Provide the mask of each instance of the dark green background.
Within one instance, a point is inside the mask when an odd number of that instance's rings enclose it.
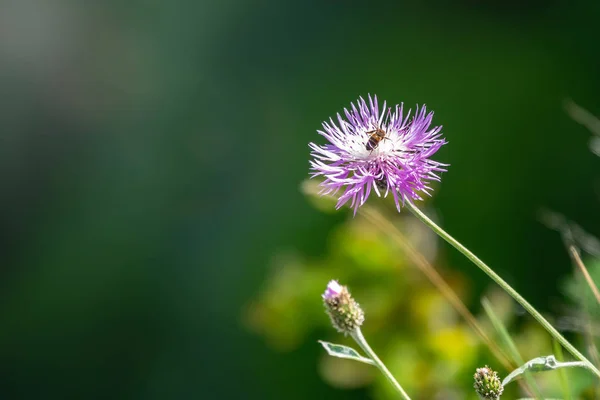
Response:
[[[0,105],[0,149],[2,261],[0,291],[0,398],[39,398],[250,399],[365,398],[367,391],[342,392],[326,386],[317,375],[315,359],[320,350],[312,342],[290,355],[269,351],[260,338],[245,332],[240,321],[243,305],[260,291],[272,253],[279,248],[295,248],[311,256],[322,253],[328,231],[346,215],[325,215],[312,208],[297,188],[308,171],[308,141],[322,141],[316,132],[322,122],[359,97],[372,93],[393,103],[428,103],[449,142],[435,158],[451,164],[434,199],[444,227],[496,269],[535,305],[549,312],[561,298],[558,281],[572,270],[558,235],[537,222],[536,213],[543,206],[565,214],[598,235],[598,160],[586,149],[589,132],[568,118],[561,105],[566,96],[600,115],[600,55],[598,51],[600,3],[593,1],[492,1],[366,2],[335,0],[305,1],[205,1],[53,2],[9,0],[0,5]],[[466,270],[481,291],[490,283],[452,249],[444,249],[450,264]],[[468,300],[476,307],[479,291]]]

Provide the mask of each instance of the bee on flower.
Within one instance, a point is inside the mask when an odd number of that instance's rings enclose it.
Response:
[[[444,171],[447,165],[430,159],[446,142],[441,133],[442,126],[431,127],[433,112],[428,113],[425,106],[417,106],[411,119],[411,110],[404,116],[403,104],[386,109],[386,102],[379,108],[377,97],[368,96],[368,104],[361,96],[356,105],[351,103],[351,110],[344,109],[344,117],[337,113],[337,123],[332,119],[323,123],[323,130],[317,131],[329,142],[323,146],[310,142],[311,154],[311,177],[323,176],[321,195],[333,194],[338,196],[337,209],[349,201],[355,213],[365,203],[372,190],[379,196],[387,196],[391,191],[398,211],[406,200],[422,200],[421,193],[431,195],[430,181],[440,181],[439,173]]]

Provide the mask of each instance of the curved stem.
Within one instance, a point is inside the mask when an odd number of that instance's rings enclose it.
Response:
[[[454,247],[484,272],[493,280],[526,310],[561,344],[575,357],[584,362],[589,370],[593,372],[596,376],[600,378],[600,371],[581,353],[554,328],[540,313],[517,292],[505,281],[480,259],[436,224],[419,209],[409,201],[405,201],[405,205],[415,216],[429,227],[442,238]]]
[[[410,398],[401,386],[396,380],[391,373],[368,344],[361,331],[358,326],[351,336],[370,358],[399,393],[404,400],[410,400]]]

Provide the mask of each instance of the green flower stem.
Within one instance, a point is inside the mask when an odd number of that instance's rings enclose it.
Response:
[[[575,357],[585,363],[587,368],[600,378],[600,371],[581,353],[554,328],[540,313],[506,282],[481,260],[470,251],[437,225],[410,201],[406,201],[405,206],[420,220],[442,238],[454,247],[484,272],[512,297],[524,308],[568,351]]]
[[[410,398],[383,363],[378,357],[368,344],[361,331],[358,326],[351,335],[352,337],[357,343],[365,352],[368,356],[375,364],[394,387],[400,394],[402,398],[406,400],[410,400]]]

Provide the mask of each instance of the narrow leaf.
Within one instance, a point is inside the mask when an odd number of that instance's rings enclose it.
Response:
[[[562,368],[577,367],[582,367],[587,368],[586,364],[580,361],[564,362],[557,361],[554,355],[549,355],[535,358],[529,361],[509,374],[502,382],[503,386],[509,383],[518,376],[526,372],[540,372]]]
[[[362,356],[355,350],[349,347],[337,344],[335,344],[319,340],[319,342],[324,348],[328,354],[335,357],[349,359],[365,363],[371,365],[375,365],[375,363],[370,359]]]

